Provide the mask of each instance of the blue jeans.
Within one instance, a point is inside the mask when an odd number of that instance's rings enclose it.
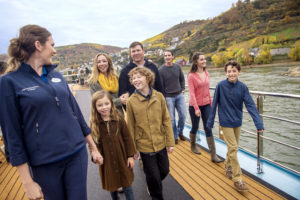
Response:
[[[207,138],[212,136],[212,130],[206,126],[207,122],[210,112],[211,109],[210,104],[206,104],[208,105],[200,106],[199,105],[200,112],[201,110],[201,114],[204,130]],[[199,128],[200,117],[197,117],[195,114],[195,110],[193,106],[189,106],[189,111],[192,124],[192,128],[190,132],[190,133],[195,134],[197,133],[197,131]]]
[[[175,97],[166,97],[166,101],[169,113],[171,119],[174,136],[175,140],[176,139],[178,138],[178,134],[182,135],[183,134],[183,130],[186,118],[186,109],[185,98],[183,94],[180,94]],[[178,124],[176,127],[175,113],[175,109],[177,110],[178,116]]]
[[[125,194],[126,198],[126,200],[134,200],[134,196],[132,187],[130,186],[128,187],[123,187],[123,190]],[[116,192],[111,192],[111,194],[112,200],[118,200],[118,191],[114,191]]]

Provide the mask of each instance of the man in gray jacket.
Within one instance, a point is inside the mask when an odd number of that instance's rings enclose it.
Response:
[[[164,53],[165,64],[160,68],[159,72],[161,80],[162,87],[163,93],[165,97],[172,124],[173,132],[174,132],[175,144],[178,144],[178,136],[183,142],[185,138],[183,135],[183,130],[186,118],[186,106],[184,94],[185,86],[185,81],[183,73],[181,67],[177,64],[173,63],[174,57],[172,51],[166,50]],[[175,115],[175,108],[177,111],[179,119],[178,118],[178,123],[176,126]]]

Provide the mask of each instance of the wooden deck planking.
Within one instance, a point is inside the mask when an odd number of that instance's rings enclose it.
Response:
[[[249,192],[245,192],[241,193],[235,190],[232,180],[228,179],[225,175],[225,168],[223,163],[217,164],[210,162],[210,155],[205,151],[201,149],[201,155],[192,154],[190,148],[190,144],[187,140],[186,142],[181,141],[176,147],[174,153],[169,156],[171,169],[171,174],[194,199],[206,199],[203,195],[203,187],[204,189],[204,193],[212,194],[214,199],[281,199],[285,199],[285,198],[259,183],[247,176],[243,174],[243,179],[246,183],[249,188]],[[191,181],[198,183],[198,186],[193,185],[193,189],[188,182]],[[186,178],[188,181],[185,181]]]
[[[277,199],[279,195],[282,198],[282,196],[281,196],[276,193],[265,186],[261,184],[249,177],[245,175],[243,175],[243,179],[247,184],[249,188],[252,191],[249,191],[259,198],[262,199],[268,198],[273,199]],[[203,151],[205,156],[206,157],[208,162],[206,163],[210,165],[211,166],[207,168],[210,169],[212,169],[213,168],[218,170],[225,178],[225,180],[230,181],[229,182],[229,184],[233,186],[231,187],[234,188],[233,183],[232,181],[228,179],[225,175],[225,167],[223,163],[217,165],[214,163],[210,162],[210,155],[205,151]],[[185,143],[185,148],[190,154],[190,147],[189,143]],[[221,167],[221,168],[219,167],[220,165]],[[224,179],[221,180],[225,181],[224,180]],[[263,190],[263,194],[262,192]]]
[[[1,159],[2,163],[0,163],[0,199],[3,200],[28,200],[28,199],[25,195],[24,191],[18,172],[16,168],[7,163],[5,158],[3,154],[0,155],[0,161]]]
[[[206,178],[210,178],[214,180],[214,184],[209,185],[215,189],[215,190],[219,190],[223,188],[226,189],[227,193],[231,194],[232,193],[232,189],[234,189],[233,182],[225,176],[224,165],[223,163],[218,164],[218,165],[211,162],[210,160],[210,156],[206,151],[205,153],[204,150],[202,155],[205,155],[205,158],[201,159],[200,157],[200,160],[203,161],[197,164],[201,166],[200,169],[206,169],[205,174],[209,174],[210,172],[210,176]],[[259,193],[252,192],[254,191],[252,189],[249,194],[245,194],[247,198],[256,199],[271,199],[269,197]],[[188,145],[188,149],[184,149],[186,150],[185,154],[187,154],[187,155],[191,153]],[[215,168],[214,167],[221,169],[221,171],[215,172],[218,170],[211,170]],[[216,188],[215,186],[218,185],[223,185],[219,188]],[[237,195],[238,194],[240,193],[236,191]],[[226,183],[225,185],[221,183]],[[196,157],[198,156],[196,155],[195,155]]]
[[[173,153],[176,157],[174,161],[176,164],[189,166],[188,169],[184,169],[185,173],[190,173],[194,174],[194,179],[198,184],[199,185],[206,185],[206,191],[212,194],[213,194],[214,198],[217,199],[237,199],[231,192],[227,192],[233,189],[231,187],[228,183],[226,185],[226,179],[225,181],[221,180],[224,179],[221,174],[217,175],[216,171],[209,171],[202,165],[206,163],[199,163],[194,160],[193,156],[196,156],[196,160],[199,155],[188,155],[192,152],[184,152],[186,153],[181,152],[175,153],[178,150],[176,147],[176,151]],[[232,193],[238,193],[237,191],[233,190]],[[179,156],[175,155],[177,154],[181,156]],[[171,171],[171,175],[173,175],[172,173]],[[173,161],[172,157],[171,160]],[[181,160],[180,162],[178,161]]]

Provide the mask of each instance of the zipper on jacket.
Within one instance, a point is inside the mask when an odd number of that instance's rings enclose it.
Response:
[[[58,97],[56,95],[54,98],[56,102],[57,107],[59,107],[60,106]]]
[[[39,133],[39,125],[37,121],[36,123],[36,131],[38,135]]]

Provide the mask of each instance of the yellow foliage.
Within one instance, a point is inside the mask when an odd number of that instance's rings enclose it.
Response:
[[[225,54],[221,53],[217,54],[216,54],[212,56],[212,60],[214,64],[215,67],[220,67],[224,66],[224,65],[228,60],[228,59]]]
[[[146,40],[142,41],[142,43],[146,43],[155,44],[155,43],[160,41],[160,40],[164,38],[165,34],[163,33],[161,34],[159,34]]]
[[[300,44],[296,44],[298,45],[294,45],[296,46],[292,48],[288,55],[291,59],[295,61],[299,61],[300,59]]]
[[[156,43],[158,44],[154,44],[150,47],[152,48],[156,48],[165,49],[168,47],[168,44],[162,43]]]

